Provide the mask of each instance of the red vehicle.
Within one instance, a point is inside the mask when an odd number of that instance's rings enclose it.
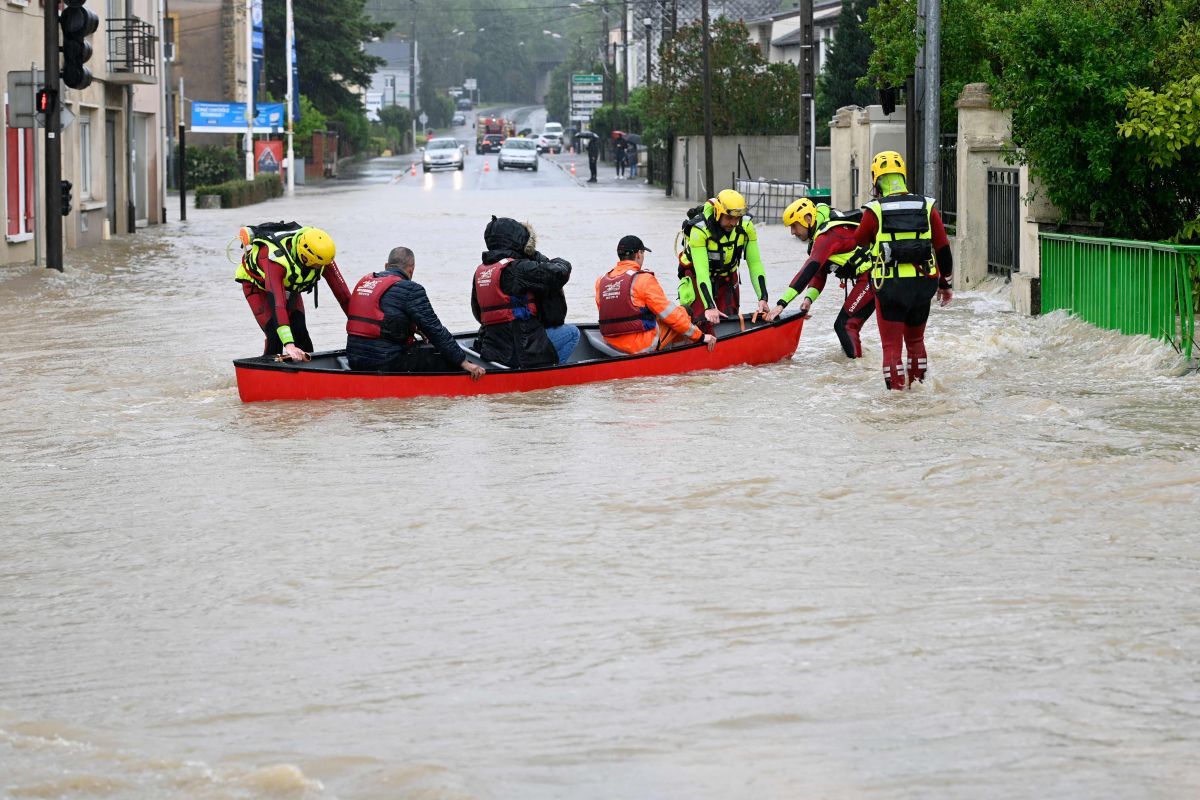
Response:
[[[512,122],[503,118],[480,115],[476,122],[476,153],[481,154],[488,152],[498,152],[501,144],[509,136],[513,135],[514,129]],[[499,139],[492,138],[488,141],[495,143],[485,147],[485,137],[498,137]]]

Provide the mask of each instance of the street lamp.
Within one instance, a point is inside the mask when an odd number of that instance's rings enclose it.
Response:
[[[643,19],[645,28],[646,66],[645,85],[649,88],[651,81],[651,61],[652,39],[652,18],[648,16]]]

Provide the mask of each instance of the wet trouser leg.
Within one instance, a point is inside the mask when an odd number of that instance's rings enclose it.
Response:
[[[597,182],[597,157],[589,155],[588,164],[589,162],[590,178],[591,182]]]
[[[875,299],[868,272],[858,277],[834,323],[834,330],[846,355],[851,358],[858,358],[862,356],[860,333],[862,327],[875,311]]]
[[[736,272],[725,276],[710,276],[714,308],[730,317],[736,317],[740,306],[740,289]],[[681,267],[681,276],[690,278],[695,298],[687,307],[694,324],[705,333],[713,333],[713,326],[704,318],[705,305],[696,280],[694,270],[690,267]]]
[[[254,316],[265,336],[264,355],[277,355],[283,353],[283,344],[279,338],[277,330],[278,326],[274,305],[270,294],[255,287],[248,283],[243,283],[244,294]],[[293,292],[288,294],[287,305],[289,323],[295,344],[306,352],[312,352],[313,346],[306,324],[303,301],[300,293]]]
[[[883,281],[876,294],[879,313],[877,319],[883,350],[883,371],[885,384],[889,390],[904,390],[912,380],[921,380],[925,377],[927,357],[923,337],[933,295],[936,291],[936,281],[925,278],[892,278]],[[903,349],[907,346],[909,372],[906,378]]]

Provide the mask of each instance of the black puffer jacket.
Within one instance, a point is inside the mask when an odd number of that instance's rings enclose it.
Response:
[[[535,250],[535,239],[527,226],[508,218],[494,218],[485,230],[485,242],[488,248],[482,255],[482,264],[493,264],[505,258],[515,259],[502,272],[500,289],[509,296],[532,292],[538,308],[538,317],[495,325],[481,326],[475,347],[483,358],[513,367],[533,367],[557,364],[557,354],[545,331],[546,327],[558,327],[565,322],[567,306],[563,287],[570,277],[571,263],[559,258],[551,259]],[[481,315],[475,287],[472,281],[471,304],[473,313],[478,321]]]
[[[419,331],[433,346],[445,361],[447,370],[459,369],[466,355],[443,325],[434,311],[424,288],[414,281],[406,279],[395,284],[383,294],[379,305],[385,316],[383,326],[384,336],[374,339],[353,335],[347,336],[347,357],[354,370],[375,370],[388,365],[408,350],[404,342],[415,331]],[[373,273],[378,277],[404,274],[396,269]]]

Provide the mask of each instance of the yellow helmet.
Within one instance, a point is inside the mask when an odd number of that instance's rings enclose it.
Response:
[[[742,194],[732,189],[727,189],[721,191],[711,203],[714,211],[718,216],[725,215],[740,217],[746,214],[746,201]]]
[[[876,155],[871,163],[872,184],[876,183],[880,177],[886,174],[898,174],[907,179],[905,162],[897,151],[884,151]]]
[[[798,222],[810,228],[816,223],[818,214],[816,206],[807,198],[801,198],[790,204],[783,213],[782,218],[783,223],[788,226]]]
[[[297,255],[306,266],[326,266],[334,260],[336,249],[333,240],[325,231],[315,228],[306,228],[298,235],[295,245]]]

